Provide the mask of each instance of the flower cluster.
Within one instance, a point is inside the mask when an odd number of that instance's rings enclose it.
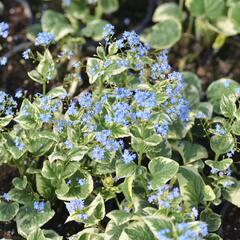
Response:
[[[7,38],[9,33],[9,27],[8,23],[2,22],[0,24],[0,36],[4,38]]]
[[[2,91],[0,91],[0,117],[1,115],[5,115],[7,116],[12,115],[14,114],[14,110],[15,110],[17,106],[17,102],[13,99],[13,97],[6,93]]]
[[[220,135],[224,135],[226,132],[221,126],[220,124],[216,124],[215,129],[216,133]]]
[[[41,46],[39,45],[46,47],[53,43],[55,43],[55,39],[53,34],[48,32],[42,32],[38,33],[38,34],[35,40],[35,46]]]
[[[167,184],[163,186],[158,188],[156,193],[155,194],[151,194],[148,199],[148,202],[152,204],[157,204],[159,208],[170,208],[171,204],[173,203],[180,198],[180,193],[178,188],[176,186],[171,192],[170,190],[170,186]]]
[[[207,236],[208,232],[207,226],[206,223],[202,222],[197,223],[197,224],[193,222],[184,222],[176,224],[176,227],[178,236],[178,240],[200,240]],[[173,239],[172,236],[172,232],[171,230],[167,228],[168,229],[163,229],[158,232],[157,235],[159,240],[169,240]]]
[[[44,212],[45,204],[43,201],[37,202],[36,200],[33,204],[34,209],[35,209],[37,212],[42,213]]]
[[[83,212],[85,205],[84,200],[80,199],[76,200],[73,200],[69,202],[66,203],[66,207],[70,215],[75,214],[73,213],[77,213],[77,216],[79,220],[84,220],[88,219],[88,215],[87,214]]]

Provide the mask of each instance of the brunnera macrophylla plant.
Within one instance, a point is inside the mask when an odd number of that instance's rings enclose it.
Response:
[[[229,121],[223,118],[212,119],[213,106],[215,112],[216,91],[209,88],[208,94],[211,103],[200,102],[201,90],[199,80],[194,74],[187,72],[182,74],[173,70],[168,63],[167,51],[157,52],[141,42],[136,32],[125,32],[118,40],[114,36],[114,27],[106,24],[104,31],[105,44],[96,48],[96,56],[88,58],[86,66],[80,62],[73,63],[72,74],[80,73],[86,70],[91,86],[72,98],[66,89],[60,86],[47,91],[49,82],[54,81],[58,59],[53,59],[48,47],[55,42],[54,36],[47,32],[38,33],[34,44],[39,47],[39,51],[27,50],[23,53],[24,60],[32,60],[37,63],[36,68],[28,73],[30,78],[42,85],[42,92],[28,98],[24,91],[17,91],[14,98],[1,90],[0,95],[0,148],[1,162],[18,167],[20,176],[13,179],[10,192],[3,193],[0,205],[0,221],[16,221],[18,234],[27,239],[63,239],[53,230],[45,229],[44,225],[53,218],[58,207],[57,201],[62,201],[69,214],[65,222],[75,221],[81,224],[83,230],[68,239],[134,239],[138,238],[151,239],[221,239],[216,233],[221,223],[221,217],[212,211],[212,205],[220,205],[222,197],[236,204],[237,180],[231,176],[230,166],[232,162],[231,157],[236,146],[234,141],[227,147],[226,139],[235,138],[236,132],[229,133],[223,121],[233,124],[238,115],[231,116],[221,112]],[[192,129],[195,120],[207,132],[212,150],[216,153],[215,160],[208,160],[208,153],[205,147],[194,142]],[[210,169],[209,173],[204,175],[204,168]],[[112,202],[111,208],[105,203]],[[22,103],[19,107],[16,100]]]

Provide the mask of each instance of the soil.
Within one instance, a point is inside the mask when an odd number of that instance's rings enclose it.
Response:
[[[10,25],[10,36],[7,43],[3,42],[0,43],[4,46],[4,52],[0,53],[10,55],[7,67],[0,69],[0,90],[4,90],[13,95],[17,88],[27,89],[30,94],[38,92],[40,89],[39,85],[30,80],[26,73],[33,69],[33,65],[22,60],[21,54],[24,50],[23,46],[28,45],[29,41],[26,38],[26,27],[34,23],[39,22],[40,17],[40,13],[46,9],[60,9],[59,4],[60,0],[46,1],[42,1],[30,0],[26,1],[14,0],[2,0],[5,7],[4,13],[0,17],[0,21],[7,21]],[[240,36],[236,36],[228,39],[222,48],[218,51],[212,49],[212,47],[202,48],[200,43],[187,34],[186,36],[170,50],[170,63],[177,69],[195,72],[200,78],[204,90],[213,81],[223,77],[231,78],[240,82],[240,61],[238,61],[240,54]],[[119,33],[125,30],[135,29],[139,33],[152,24],[151,17],[155,6],[160,2],[172,2],[172,0],[165,1],[149,0],[120,0],[120,8],[116,13],[104,17],[109,20],[116,26]],[[224,240],[236,240],[240,239],[240,209],[228,203],[218,210],[222,217],[223,222],[219,232]],[[66,237],[79,231],[83,227],[76,223],[63,224],[67,217],[67,213],[61,202],[55,206],[56,216],[44,227],[53,229],[60,234]],[[6,192],[10,189],[12,179],[19,175],[16,169],[4,164],[0,166],[0,193]],[[14,223],[8,224],[0,224],[0,237],[10,239],[21,239],[16,232],[16,227]],[[88,56],[93,53],[90,49],[95,49],[96,44],[95,43],[91,46],[86,47],[83,56]],[[16,50],[16,46],[21,46],[20,50]],[[29,3],[23,6],[22,2]]]

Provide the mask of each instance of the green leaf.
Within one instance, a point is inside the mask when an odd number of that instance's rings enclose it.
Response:
[[[150,148],[148,148],[146,153],[148,158],[151,159],[155,158],[159,156],[165,157],[167,158],[171,158],[172,154],[172,150],[171,146],[167,140],[166,139],[162,139],[164,140],[159,144],[155,146],[153,146]]]
[[[12,188],[9,192],[8,194],[9,194],[11,200],[17,202],[21,204],[24,204],[34,201],[35,195],[34,197],[34,192],[32,190],[28,185],[25,189],[20,190],[16,188]]]
[[[89,150],[87,146],[77,146],[75,149],[75,147],[68,152],[68,157],[69,161],[76,161],[78,162],[84,158],[84,156],[88,153],[88,149]]]
[[[60,86],[58,87],[52,88],[47,94],[47,96],[51,98],[51,99],[63,96],[65,96],[67,93],[66,89],[62,86]]]
[[[32,80],[41,84],[43,84],[43,79],[41,74],[36,70],[31,70],[33,71],[28,72],[28,75]]]
[[[177,139],[181,140],[181,139],[185,138],[188,132],[191,128],[193,124],[193,121],[191,120],[187,122],[184,122],[179,119],[176,119],[169,127],[168,139]]]
[[[43,15],[41,19],[41,22],[43,31],[47,32],[51,32],[54,36],[56,40],[57,41],[61,39],[67,35],[73,32],[73,29],[69,22],[66,19],[63,14],[60,13],[52,10],[46,10]]]
[[[220,107],[221,112],[225,117],[229,118],[231,118],[235,115],[236,111],[235,98],[233,98],[224,96],[221,98]]]
[[[163,20],[159,22],[152,27],[147,29],[142,36],[142,40],[145,42],[149,43],[153,48],[160,49],[164,49],[169,48],[175,44],[176,42],[180,40],[181,36],[182,28],[181,23],[173,18],[169,19]]]
[[[18,233],[22,236],[26,238],[31,232],[37,229],[46,223],[54,216],[54,212],[51,208],[49,202],[45,203],[44,211],[42,212],[38,212],[34,209],[33,202],[32,203],[21,207],[18,213],[16,218],[17,228]]]
[[[121,225],[125,223],[130,221],[133,215],[134,214],[121,210],[115,210],[111,211],[111,212],[107,214],[107,217],[114,221],[117,225]]]
[[[99,0],[98,3],[102,11],[103,12],[109,14],[114,12],[118,9],[119,5],[118,0]]]
[[[137,221],[130,223],[124,230],[121,235],[119,239],[120,240],[134,240],[138,239],[151,240],[155,239],[154,235],[153,234],[150,230],[147,225],[142,222],[135,222]]]
[[[104,27],[109,23],[107,21],[99,19],[95,19],[95,20],[88,22],[85,28],[82,29],[82,33],[84,36],[93,38],[95,41],[99,41],[103,39],[104,35],[103,37],[104,30],[103,32]]]
[[[145,216],[147,217],[143,217],[143,220],[151,231],[152,233],[156,234],[161,230],[166,229],[170,229],[170,233],[171,231],[172,233],[173,225],[170,219],[167,218],[162,216],[161,217],[153,216]]]
[[[240,27],[240,18],[239,14],[240,8],[240,2],[236,2],[236,3],[231,5],[228,11],[228,16],[232,21],[238,30]]]
[[[158,22],[169,18],[173,18],[177,20],[181,21],[182,17],[182,13],[179,7],[176,3],[170,2],[172,3],[165,3],[158,6],[155,11],[152,19],[154,23],[155,22]]]
[[[209,235],[208,233],[206,240],[223,240],[220,236],[214,233],[210,233]]]
[[[126,178],[125,179],[122,185],[121,186],[122,190],[126,200],[130,203],[132,203],[133,193],[133,184],[134,176],[130,176]]]
[[[233,149],[234,147],[234,140],[231,134],[227,134],[223,135],[215,135],[210,138],[210,144],[211,148],[215,153],[219,155],[227,152]]]
[[[70,238],[69,236],[69,240],[104,240],[103,236],[101,236],[98,229],[96,228],[87,228],[80,231],[80,232],[76,234],[71,236]]]
[[[156,189],[164,184],[168,181],[175,176],[178,171],[179,166],[177,162],[168,158],[161,157],[157,157],[159,158],[152,159],[149,163],[148,167],[150,172],[152,175],[151,185],[153,189]]]
[[[233,124],[232,125],[232,133],[239,136],[240,134],[240,120],[235,120]]]
[[[70,6],[66,8],[66,13],[70,15],[70,20],[73,16],[73,18],[81,19],[83,22],[87,22],[88,18],[89,11],[88,6],[86,1],[80,0],[71,0],[71,2]]]
[[[121,178],[130,176],[135,174],[137,169],[137,165],[133,162],[131,162],[127,164],[126,164],[122,161],[121,160],[116,163],[116,173],[118,178]]]
[[[225,199],[239,208],[240,208],[240,182],[238,182],[236,186],[232,188],[228,189],[226,189],[223,191],[223,195],[224,199]]]
[[[105,217],[105,208],[104,201],[101,195],[102,194],[98,194],[95,199],[91,202],[91,204],[84,209],[84,211],[88,216],[89,217],[85,220],[81,220],[83,219],[79,220],[84,223],[86,227],[91,226],[96,224],[100,221]],[[69,216],[66,222],[74,220],[75,221],[79,222],[78,213],[72,214],[74,215]]]
[[[9,203],[1,202],[0,205],[0,221],[4,221],[3,222],[12,220],[16,215],[19,209],[19,204],[17,203]]]
[[[205,162],[209,167],[217,169],[220,171],[221,171],[225,172],[230,166],[233,162],[233,160],[231,159],[224,159],[220,161],[218,161],[206,160]]]
[[[187,8],[188,8],[191,14],[191,15],[195,16],[199,16],[204,14],[204,1],[202,0],[186,0],[186,4],[185,2]]]
[[[54,198],[55,194],[55,188],[52,186],[51,181],[51,180],[45,178],[40,174],[36,174],[36,186],[38,193],[46,199],[51,200]]]
[[[178,152],[181,156],[183,160],[184,164],[189,164],[201,159],[207,158],[208,156],[207,150],[202,146],[198,144],[193,144],[187,141],[183,140],[181,141],[176,141],[171,144],[174,150]]]
[[[209,99],[213,106],[216,113],[221,113],[220,110],[220,106],[221,98],[224,96],[229,97],[227,96],[233,95],[235,94],[236,88],[238,88],[240,86],[237,82],[230,79],[223,79],[225,78],[218,80],[211,83],[207,90],[207,98]]]
[[[3,133],[3,136],[6,141],[5,144],[4,144],[7,150],[12,156],[14,159],[18,159],[22,157],[25,154],[26,150],[25,146],[23,150],[19,150],[16,146],[14,142],[14,141],[13,137],[6,133]]]
[[[214,232],[218,230],[221,224],[221,216],[215,213],[210,209],[205,209],[205,210],[201,212],[200,216],[200,220],[207,223],[209,233],[210,232]]]
[[[113,221],[109,221],[109,223],[107,225],[105,232],[104,240],[106,240],[119,239],[124,229],[127,225],[127,224],[118,225]]]
[[[55,63],[51,54],[49,50],[47,49],[46,48],[43,56],[39,55],[40,57],[40,61],[36,69],[38,73],[40,73],[42,77],[42,82],[46,82],[55,78],[56,74],[56,68]]]
[[[26,99],[24,99],[21,106],[20,111],[17,117],[13,119],[21,126],[21,127],[28,130],[29,129],[36,129],[41,126],[40,122],[37,120],[39,115],[39,111],[36,106]]]
[[[192,72],[187,71],[183,71],[185,72],[182,72],[183,78],[186,84],[189,85],[194,85],[198,90],[200,94],[201,92],[201,80],[199,79],[197,75]]]
[[[9,124],[13,118],[13,116],[9,115],[10,116],[0,117],[0,129],[7,126]]]
[[[199,203],[203,202],[204,198],[204,192],[203,190],[205,185],[200,175],[189,167],[180,167],[179,170],[178,176],[178,180],[182,197],[186,206],[189,207],[194,207],[192,206],[198,207]]]
[[[209,119],[211,119],[213,114],[213,107],[211,103],[207,102],[200,102],[196,107],[196,113],[202,113],[204,114],[204,118]]]
[[[78,169],[79,168],[79,164],[74,162],[70,162],[68,165],[64,165],[64,163],[60,161],[56,161],[52,163],[51,163],[48,161],[44,161],[43,167],[42,170],[42,175],[46,178],[48,179],[59,180],[67,178],[74,174]]]
[[[22,190],[26,188],[27,184],[27,179],[25,175],[23,178],[24,179],[22,179],[18,177],[14,178],[12,181],[13,184],[16,189]]]
[[[57,233],[52,230],[47,230],[37,229],[32,232],[31,233],[27,238],[27,240],[62,240],[62,236],[61,238]]]
[[[204,188],[204,200],[207,201],[212,201],[216,199],[216,196],[213,190],[209,185],[205,185]]]
[[[98,70],[101,69],[103,64],[101,60],[96,58],[88,58],[87,61],[86,71],[88,75],[89,79],[89,83],[92,84],[100,77],[103,73]]]
[[[62,200],[69,201],[67,200],[80,199],[84,199],[88,197],[91,193],[93,190],[93,181],[91,176],[88,172],[81,169],[80,169],[77,171],[72,175],[68,178],[71,180],[71,184],[67,187],[69,187],[69,191],[68,189],[67,193],[61,194],[58,191],[57,197]],[[78,179],[84,179],[85,181],[85,182],[82,186],[78,184]]]
[[[225,8],[225,1],[223,0],[204,0],[204,2],[205,14],[206,14],[208,18],[213,19],[213,20],[223,15]]]

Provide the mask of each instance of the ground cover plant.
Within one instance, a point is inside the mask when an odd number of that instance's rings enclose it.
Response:
[[[0,236],[4,239],[59,239],[82,240],[128,239],[165,240],[238,239],[237,212],[240,205],[239,162],[240,111],[239,107],[240,87],[239,82],[224,76],[203,87],[200,78],[190,69],[178,70],[176,64],[170,64],[168,48],[181,39],[173,37],[169,44],[170,35],[181,33],[184,3],[191,14],[198,17],[195,21],[215,21],[212,14],[199,13],[201,1],[179,1],[180,9],[174,0],[155,7],[151,10],[154,24],[144,21],[142,26],[127,31],[110,23],[114,15],[125,1],[105,0],[93,1],[63,0],[55,7],[45,8],[38,22],[30,25],[25,30],[28,42],[12,51],[21,54],[20,62],[25,66],[27,85],[32,88],[10,86],[14,91],[5,92],[3,80],[0,93],[0,163],[3,170],[10,169],[9,179],[5,186],[0,180]],[[1,71],[11,71],[11,55],[4,53],[11,41],[11,24],[2,20],[0,27],[2,54],[0,59]],[[232,237],[227,232],[229,211],[236,219]],[[223,1],[228,7],[234,11],[239,1]],[[212,11],[219,17],[214,9],[204,7],[206,11]],[[125,28],[129,23],[129,19],[125,19]],[[225,7],[220,14],[227,13]]]

